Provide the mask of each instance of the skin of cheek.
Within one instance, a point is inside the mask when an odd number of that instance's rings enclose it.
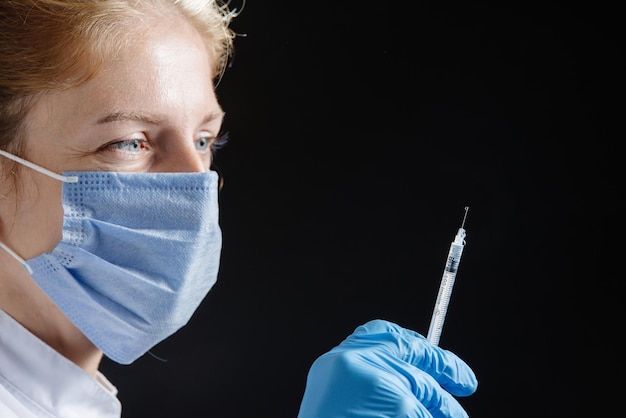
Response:
[[[10,233],[10,241],[13,249],[24,258],[28,259],[53,250],[62,237],[63,212],[62,203],[62,182],[45,175],[22,165],[19,170],[18,187],[15,197],[15,212],[8,215],[12,218],[13,227]],[[38,103],[34,106],[27,118],[25,131],[26,159],[41,166],[56,172],[61,172],[57,166],[64,160],[58,151],[62,146],[63,140],[57,138],[66,135],[57,128],[64,125],[64,118],[56,119],[61,116],[58,110],[60,104],[57,99],[56,95],[43,96]]]
[[[88,145],[78,140],[80,128],[84,123],[84,114],[80,111],[84,106],[83,88],[77,88],[69,90],[51,93],[41,97],[31,110],[26,120],[24,140],[26,148],[25,159],[59,174],[68,170],[80,170],[88,168],[81,166],[81,160],[88,152]],[[62,201],[62,182],[40,173],[30,168],[22,166],[19,172],[19,188],[13,222],[15,226],[11,232],[12,248],[24,258],[28,259],[53,250],[62,237],[63,214]]]
[[[61,184],[56,180],[48,178],[38,173],[29,173],[30,169],[23,166],[20,170],[18,189],[13,195],[12,199],[2,206],[2,224],[3,242],[11,248],[24,259],[29,259],[44,253],[52,251],[62,237],[63,210],[61,200]]]

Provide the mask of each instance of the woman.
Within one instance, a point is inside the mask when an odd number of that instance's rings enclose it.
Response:
[[[0,287],[0,417],[120,417],[121,409],[114,386],[97,370],[103,355],[127,365],[185,325],[216,279],[221,245],[217,203],[218,181],[216,173],[210,170],[213,153],[221,143],[220,130],[223,114],[216,97],[213,82],[219,80],[232,47],[233,33],[228,26],[235,13],[213,0],[4,0],[0,5]],[[358,328],[352,336],[316,361],[310,371],[299,416],[308,417],[404,415],[411,416],[461,416],[465,413],[452,395],[470,395],[476,388],[476,379],[467,365],[451,353],[430,345],[419,335],[386,321],[372,321]]]

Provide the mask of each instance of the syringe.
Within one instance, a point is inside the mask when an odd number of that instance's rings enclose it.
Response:
[[[431,344],[438,345],[454,283],[456,275],[465,243],[466,232],[464,226],[469,208],[470,207],[466,206],[462,223],[450,247],[443,275],[441,281],[427,336],[427,338]]]

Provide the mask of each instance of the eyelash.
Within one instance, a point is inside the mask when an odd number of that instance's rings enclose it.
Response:
[[[212,144],[211,145],[211,151],[213,155],[219,150],[226,146],[229,140],[229,133],[227,132],[220,132],[215,138]]]

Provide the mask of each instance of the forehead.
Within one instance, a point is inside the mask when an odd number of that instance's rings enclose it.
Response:
[[[118,113],[150,115],[158,115],[161,129],[189,130],[198,128],[209,115],[221,115],[221,109],[217,101],[213,84],[212,62],[204,42],[195,29],[179,20],[178,22],[166,22],[162,25],[148,25],[150,29],[129,34],[129,42],[113,59],[106,61],[100,71],[95,77],[76,87],[46,94],[39,99],[31,109],[25,121],[24,140],[27,154],[38,150],[41,164],[47,158],[53,159],[54,152],[61,150],[73,150],[80,152],[90,147],[94,149],[102,142],[128,133],[108,127],[104,130],[98,122],[109,115]],[[211,119],[212,129],[217,130],[222,118]],[[47,166],[52,167],[55,161],[47,161]]]
[[[213,84],[212,62],[203,40],[199,33],[183,19],[173,17],[157,22],[151,20],[141,23],[142,30],[135,28],[127,33],[128,41],[115,56],[106,61],[95,77],[77,87],[47,95],[33,110],[40,118],[39,122],[64,125],[70,127],[100,119],[105,114],[120,111],[171,115],[175,117],[192,117],[194,112],[206,113],[219,111]]]
[[[144,99],[181,100],[180,94],[188,101],[197,96],[201,99],[208,94],[213,95],[213,64],[203,39],[197,31],[182,17],[160,17],[158,21],[152,19],[140,25],[146,30],[134,30],[129,33],[128,43],[114,56],[107,61],[91,87],[102,97],[122,91],[124,98],[131,100],[138,95]],[[116,102],[121,97],[115,97]]]

